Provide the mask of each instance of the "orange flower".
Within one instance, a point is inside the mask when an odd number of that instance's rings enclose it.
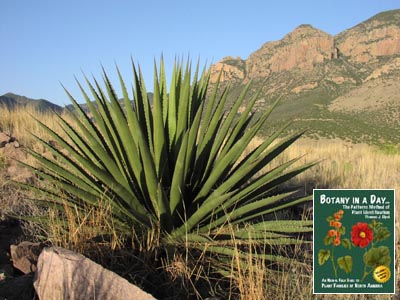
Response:
[[[337,237],[337,233],[338,233],[336,230],[332,229],[328,231],[328,236],[331,237]]]
[[[337,213],[343,216],[344,212],[343,210],[339,210]]]
[[[342,217],[343,216],[338,213],[336,213],[333,215],[336,221],[342,220],[341,219]]]
[[[330,224],[331,227],[340,228],[342,225],[342,223],[337,221],[331,221]]]
[[[334,247],[335,246],[339,246],[341,242],[340,238],[336,238],[333,242]]]

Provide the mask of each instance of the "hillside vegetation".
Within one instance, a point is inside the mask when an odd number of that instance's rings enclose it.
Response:
[[[301,25],[280,40],[266,43],[246,59],[228,57],[212,66],[212,80],[216,80],[219,70],[224,69],[222,80],[232,82],[237,89],[249,81],[253,81],[253,94],[261,89],[261,98],[256,105],[256,111],[260,111],[277,98],[281,98],[281,103],[272,116],[273,120],[279,123],[295,119],[297,128],[308,129],[308,136],[315,139],[320,137],[329,138],[339,138],[357,143],[379,144],[384,143],[396,144],[400,142],[400,125],[399,121],[400,103],[400,80],[400,9],[381,13],[335,36],[326,33],[309,25]]]

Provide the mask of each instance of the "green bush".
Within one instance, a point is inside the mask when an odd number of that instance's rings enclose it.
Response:
[[[43,182],[29,187],[42,195],[36,199],[46,206],[56,206],[62,211],[66,205],[78,209],[97,206],[100,198],[110,203],[116,228],[120,232],[129,235],[134,230],[138,239],[146,239],[150,232],[159,232],[158,241],[151,247],[164,249],[157,252],[169,256],[185,249],[194,249],[206,253],[220,262],[225,258],[229,261],[234,254],[244,257],[251,244],[256,245],[258,255],[271,262],[292,261],[282,253],[264,250],[276,245],[292,245],[301,243],[296,234],[311,231],[312,222],[299,220],[275,220],[275,213],[312,199],[308,196],[300,198],[293,197],[294,191],[279,193],[276,187],[312,166],[292,167],[297,158],[265,172],[259,172],[300,137],[301,133],[277,142],[278,137],[290,124],[285,125],[240,159],[251,141],[257,134],[269,116],[276,103],[260,116],[256,117],[251,113],[258,96],[251,97],[243,113],[239,113],[239,108],[243,105],[249,85],[242,92],[229,109],[225,105],[229,95],[229,87],[221,91],[217,82],[212,88],[209,84],[210,72],[199,72],[199,65],[193,73],[189,62],[185,67],[179,61],[173,68],[170,86],[168,91],[163,61],[159,70],[155,67],[153,98],[151,104],[140,70],[133,64],[134,83],[132,103],[120,73],[117,68],[123,99],[119,99],[103,69],[105,90],[95,79],[93,84],[86,78],[91,97],[80,85],[88,110],[84,110],[67,91],[75,110],[71,110],[72,123],[60,115],[59,123],[65,138],[43,124],[43,128],[52,136],[58,146],[37,137],[44,147],[54,155],[55,159],[51,160],[32,150],[28,152],[39,162],[37,167],[27,166],[36,172]],[[224,272],[220,264],[214,264],[216,271]]]

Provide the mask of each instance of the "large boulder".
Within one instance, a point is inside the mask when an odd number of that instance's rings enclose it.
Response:
[[[102,267],[84,256],[62,248],[54,247],[43,249],[38,261],[34,282],[34,286],[38,296],[42,300],[58,299],[71,300],[85,299],[110,300],[126,300],[130,299],[135,300],[151,300],[155,298],[116,274]]]

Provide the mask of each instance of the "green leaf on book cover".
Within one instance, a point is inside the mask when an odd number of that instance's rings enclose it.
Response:
[[[344,270],[346,273],[350,273],[352,270],[353,264],[353,260],[351,256],[346,255],[346,256],[341,257],[337,259],[338,264],[340,268]]]
[[[322,249],[321,249],[318,254],[318,261],[319,265],[322,265],[329,259],[330,255],[330,250]]]
[[[351,248],[351,243],[349,239],[347,238],[345,239],[343,239],[342,242],[343,247],[350,250]]]
[[[325,246],[332,244],[335,238],[336,237],[329,237],[328,235],[324,238],[324,242]]]
[[[381,246],[376,248],[374,247],[370,249],[364,254],[363,258],[364,262],[367,266],[374,267],[381,265],[384,265],[389,266],[391,262],[390,251],[388,247],[386,246]]]
[[[344,226],[342,226],[338,228],[337,231],[342,235],[344,235],[346,232],[346,230]]]
[[[374,233],[374,242],[383,241],[390,237],[391,234],[389,230],[385,227],[379,227]]]
[[[337,220],[332,216],[328,216],[326,219],[327,222],[329,223]]]

